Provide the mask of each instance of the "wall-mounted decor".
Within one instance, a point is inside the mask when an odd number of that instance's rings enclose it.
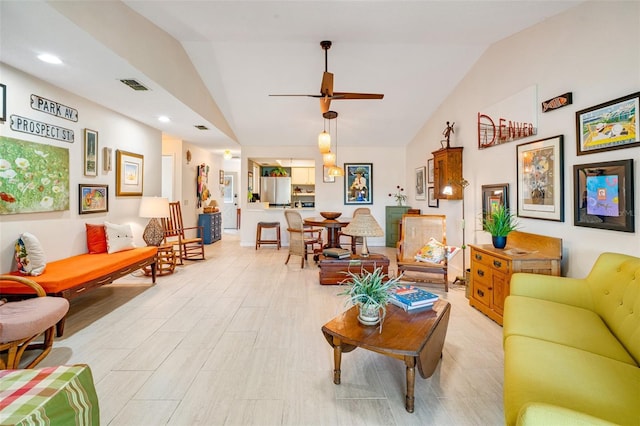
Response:
[[[431,207],[435,208],[439,207],[439,200],[435,195],[435,188],[433,187],[428,187],[428,206]]]
[[[323,164],[323,182],[326,183],[334,183],[335,181],[335,176],[329,176],[328,172],[330,168],[329,166],[324,166]]]
[[[0,84],[0,121],[5,123],[6,119],[7,112],[6,103],[6,85],[2,84]]]
[[[345,163],[344,166],[345,175],[344,182],[344,204],[373,204],[372,198],[373,194],[372,183],[373,179],[372,174],[372,163]]]
[[[86,214],[93,213],[108,212],[108,185],[86,184],[79,184],[79,214]]]
[[[69,209],[69,149],[4,137],[0,137],[0,214],[8,214],[59,211]]]
[[[517,146],[517,216],[556,221],[564,221],[563,136],[560,135],[523,144]]]
[[[429,184],[433,184],[435,180],[434,175],[434,160],[435,159],[431,158],[427,160],[427,173],[428,179],[427,183]]]
[[[574,225],[579,226],[627,232],[634,232],[634,220],[635,216],[634,201],[634,186],[633,159],[577,165],[573,165],[574,193]]]
[[[423,166],[415,169],[415,200],[426,200],[426,168],[427,167]]]
[[[10,126],[12,130],[46,138],[58,140],[66,142],[73,143],[75,139],[74,132],[73,130],[34,120],[17,115],[10,115]]]
[[[97,176],[98,150],[98,132],[88,129],[84,129],[84,176]]]
[[[248,171],[248,192],[250,193],[250,197],[251,197],[251,193],[253,193],[253,173],[252,171]]]
[[[108,172],[112,170],[112,148],[107,147],[103,147],[103,171]]]
[[[203,163],[197,166],[197,172],[196,187],[197,195],[197,208],[199,208],[209,199],[211,195],[208,186],[208,179],[209,167]]]
[[[640,92],[629,95],[585,109],[576,112],[577,155],[582,155],[600,151],[605,151],[625,148],[640,145],[640,120],[638,120],[638,114],[640,110]]]
[[[501,206],[503,206],[507,209],[509,209],[509,201],[508,199],[509,183],[501,183],[503,184],[483,185],[481,186],[482,194],[482,215],[485,220],[487,218]],[[483,230],[485,230],[484,221],[483,219]]]
[[[543,113],[553,110],[561,108],[572,104],[572,92],[567,92],[567,93],[560,95],[548,100],[541,103]]]
[[[143,155],[128,152],[119,150],[116,150],[116,196],[141,196],[143,192],[143,179],[144,159]]]
[[[31,98],[31,107],[32,109],[74,122],[78,122],[78,111],[75,109],[56,102],[39,96],[32,93]]]
[[[219,172],[219,183],[220,185],[224,185],[225,179],[224,180],[225,176],[224,171],[221,169]]]

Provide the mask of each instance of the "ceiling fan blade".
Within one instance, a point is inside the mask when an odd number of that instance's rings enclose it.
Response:
[[[361,93],[339,92],[334,92],[333,97],[335,99],[383,99],[384,94],[377,94]]]
[[[333,73],[327,72],[325,71],[323,74],[320,93],[324,96],[329,96],[329,97],[333,96]]]
[[[322,97],[321,95],[301,94],[270,94],[267,96],[279,97],[277,96],[284,97],[313,97],[318,98]]]
[[[320,99],[320,105],[321,113],[323,114],[330,110],[331,97],[324,97]]]

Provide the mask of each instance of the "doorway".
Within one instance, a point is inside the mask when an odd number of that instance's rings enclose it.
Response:
[[[236,183],[238,176],[236,172],[230,172],[224,174],[224,195],[222,211],[222,217],[223,227],[226,229],[237,229],[237,218],[238,198]]]

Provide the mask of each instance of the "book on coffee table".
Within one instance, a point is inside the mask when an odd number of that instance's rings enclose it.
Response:
[[[404,303],[392,296],[389,300],[390,303],[401,308],[407,312],[417,312],[425,310],[428,310],[433,308],[435,302],[430,303],[421,305],[416,305],[412,306]]]
[[[323,250],[323,255],[327,257],[337,258],[341,259],[350,257],[351,255],[351,251],[346,249],[338,248],[327,248]]]
[[[439,296],[435,294],[414,286],[408,285],[406,286],[400,286],[394,289],[392,293],[392,298],[410,307],[415,307],[428,305],[432,305],[438,300]]]

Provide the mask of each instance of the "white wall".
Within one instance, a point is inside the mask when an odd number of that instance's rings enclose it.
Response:
[[[116,197],[115,173],[115,153],[118,149],[144,155],[144,180],[143,195],[160,195],[161,147],[161,135],[159,131],[41,81],[4,64],[0,63],[0,72],[3,84],[7,85],[7,115],[14,114],[72,129],[75,134],[74,144],[12,131],[10,127],[10,120],[0,124],[0,135],[43,144],[68,148],[70,160],[70,209],[66,211],[9,215],[0,215],[0,272],[7,272],[15,268],[13,257],[15,241],[22,232],[30,232],[37,236],[44,248],[48,260],[54,260],[86,252],[85,223],[102,223],[106,220],[115,223],[131,223],[133,228],[136,244],[143,245],[142,232],[147,220],[138,217],[139,197]],[[109,184],[109,212],[78,215],[78,185],[80,184]],[[31,109],[30,102],[31,93],[69,106],[78,110],[79,122],[65,120]],[[98,159],[99,171],[97,177],[83,177],[83,134],[85,127],[98,132]],[[102,147],[111,147],[113,151],[113,170],[105,173],[102,167]]]
[[[635,234],[573,226],[573,165],[634,158],[636,211],[639,207],[638,162],[639,148],[630,148],[581,156],[576,156],[575,112],[640,90],[640,2],[587,2],[511,37],[497,43],[487,50],[464,79],[418,133],[408,147],[406,169],[411,170],[425,164],[432,151],[439,149],[446,121],[454,121],[456,125],[451,146],[464,146],[464,176],[471,184],[465,192],[466,237],[468,243],[490,243],[490,236],[482,231],[477,219],[482,211],[481,186],[487,184],[510,183],[510,208],[516,209],[516,146],[521,143],[564,134],[564,222],[520,218],[522,231],[563,238],[564,247],[563,274],[580,278],[587,274],[600,252],[609,251],[640,255],[640,222],[635,218]],[[477,113],[535,83],[538,93],[538,134],[533,137],[482,150],[477,149]],[[440,209],[428,209],[448,216],[447,238],[449,243],[461,244],[461,202],[440,200]],[[539,107],[540,102],[569,91],[573,93],[573,105],[542,114]]]

